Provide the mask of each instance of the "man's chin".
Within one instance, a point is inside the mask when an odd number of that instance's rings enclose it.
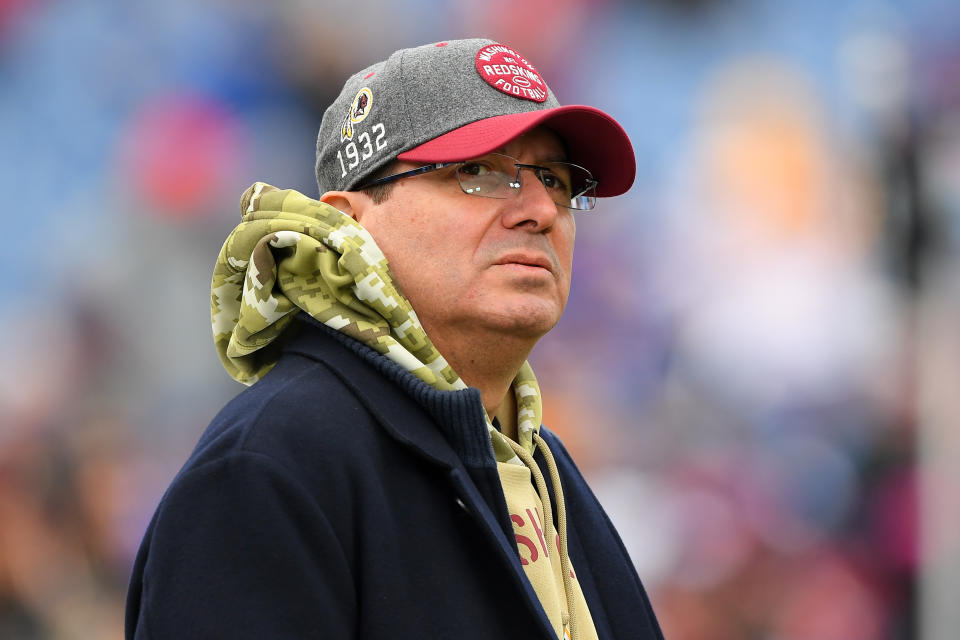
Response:
[[[519,296],[509,296],[496,301],[485,321],[490,327],[510,336],[538,339],[551,330],[559,321],[562,311],[562,306],[555,301],[542,299],[538,297],[526,295],[512,300]]]

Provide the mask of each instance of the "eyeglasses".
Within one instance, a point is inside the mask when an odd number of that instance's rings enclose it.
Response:
[[[462,191],[469,195],[500,199],[514,198],[519,194],[521,186],[521,171],[525,169],[532,171],[555,203],[569,209],[585,211],[594,209],[596,202],[596,188],[598,182],[588,170],[578,165],[566,162],[548,162],[538,165],[521,163],[516,159],[503,154],[492,153],[478,159],[456,162],[434,163],[403,172],[379,178],[359,186],[355,190],[360,190],[405,178],[420,175],[450,167],[456,167],[456,176]]]

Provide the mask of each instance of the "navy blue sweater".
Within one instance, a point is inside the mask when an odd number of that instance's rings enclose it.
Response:
[[[252,638],[396,639],[401,638],[555,638],[536,595],[523,572],[489,440],[479,390],[439,392],[364,345],[311,322],[299,322],[276,367],[260,381],[237,396],[215,418],[158,506],[137,556],[127,601],[126,634],[127,639]],[[663,639],[642,586],[616,532],[559,440],[545,429],[540,431],[556,457],[567,507],[570,555],[600,638]]]

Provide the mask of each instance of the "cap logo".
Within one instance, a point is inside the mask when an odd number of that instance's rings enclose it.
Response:
[[[508,46],[496,43],[484,46],[476,53],[475,66],[478,73],[487,84],[507,95],[541,103],[547,100],[547,87],[539,73],[524,57]]]
[[[350,110],[350,119],[352,123],[357,124],[364,120],[368,114],[372,106],[373,100],[373,96],[371,90],[367,87],[363,87],[356,95],[352,103]]]
[[[368,116],[373,104],[373,97],[372,92],[368,87],[364,87],[358,91],[352,102],[348,113],[341,122],[340,142],[354,139],[354,129],[353,125],[361,122]]]

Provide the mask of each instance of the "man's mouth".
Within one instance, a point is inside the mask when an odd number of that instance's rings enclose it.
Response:
[[[513,253],[500,257],[495,264],[502,265],[514,265],[539,268],[552,272],[553,268],[552,262],[545,256],[541,254],[529,253]]]

